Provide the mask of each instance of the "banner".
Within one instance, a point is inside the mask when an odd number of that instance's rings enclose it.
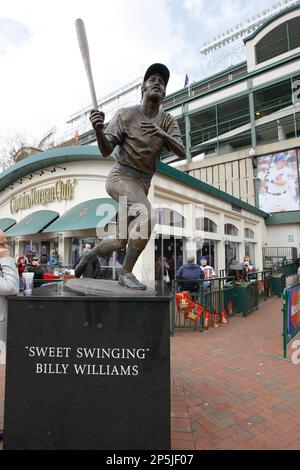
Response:
[[[289,290],[287,310],[287,332],[291,337],[295,336],[300,329],[300,285],[296,285],[298,286],[293,287]]]
[[[259,183],[259,208],[268,213],[282,212],[300,210],[299,197],[298,166],[297,150],[295,149],[286,151],[262,156],[257,158],[257,175]]]

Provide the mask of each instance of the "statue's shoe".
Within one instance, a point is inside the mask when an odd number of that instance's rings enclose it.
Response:
[[[131,289],[135,289],[146,290],[147,288],[147,286],[136,279],[136,277],[131,273],[127,273],[125,274],[120,274],[118,280],[118,281],[120,285]]]

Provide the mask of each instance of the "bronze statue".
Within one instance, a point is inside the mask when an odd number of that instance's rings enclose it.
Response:
[[[147,197],[153,175],[159,162],[162,150],[165,146],[180,157],[184,157],[185,151],[177,122],[171,115],[160,109],[165,93],[170,74],[168,69],[165,65],[156,63],[147,68],[142,86],[142,101],[140,105],[119,109],[104,131],[104,113],[95,109],[91,110],[90,119],[96,133],[97,141],[101,154],[105,157],[109,156],[117,145],[116,161],[107,178],[106,185],[106,191],[115,200],[119,202],[119,214],[130,214],[127,218],[126,235],[105,238],[89,253],[82,258],[76,269],[76,274],[80,275],[81,271],[93,256],[105,256],[122,249],[127,248],[122,270],[118,281],[120,285],[134,289],[146,289],[146,286],[136,279],[132,272],[135,263],[148,242],[155,224],[155,217]]]

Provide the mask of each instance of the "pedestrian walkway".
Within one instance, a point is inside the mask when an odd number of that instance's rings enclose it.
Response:
[[[237,316],[232,318],[229,324],[216,329],[211,328],[203,333],[193,330],[176,330],[176,336],[171,339],[172,399],[171,413],[172,417],[172,450],[231,449],[300,449],[300,367],[282,359],[282,300],[274,297],[260,305],[259,309],[246,318]],[[0,366],[0,429],[3,424],[3,404],[4,366]],[[292,353],[289,346],[289,358]]]
[[[176,336],[171,339],[172,401],[172,449],[208,449],[300,449],[300,367],[282,359],[282,301],[277,297],[273,297],[260,305],[259,309],[246,318],[238,316],[233,317],[229,324],[217,329],[212,328],[202,333],[194,330],[176,330]],[[287,356],[291,358],[291,347]]]

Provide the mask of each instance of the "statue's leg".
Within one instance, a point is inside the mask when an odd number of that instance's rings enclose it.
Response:
[[[121,234],[126,234],[126,238],[119,238],[118,230],[117,235],[109,236],[105,238],[97,245],[91,250],[87,253],[83,255],[78,263],[75,268],[75,273],[76,277],[80,277],[83,273],[86,266],[95,256],[104,257],[111,254],[115,251],[119,251],[125,248],[127,244],[127,225],[126,230]],[[127,213],[127,206],[123,206],[119,205],[119,213],[126,211],[125,214]],[[116,199],[118,202],[118,196],[119,195],[115,194]]]
[[[155,224],[155,217],[150,203],[147,198],[148,187],[133,177],[128,177],[123,179],[117,187],[119,194],[126,197],[128,210],[128,243],[125,258],[123,264],[122,270],[119,276],[119,283],[127,287],[135,289],[146,289],[146,285],[139,282],[132,273],[132,271],[140,255],[146,246],[149,240]],[[115,193],[111,194],[115,199]]]
[[[125,248],[127,243],[127,239],[120,239],[114,235],[104,238],[102,241],[86,254],[82,256],[79,262],[75,268],[75,273],[76,277],[80,277],[83,273],[84,269],[94,256],[105,256],[109,255],[115,251],[119,251]]]
[[[142,203],[129,204],[129,209],[139,214],[130,224],[128,230],[128,244],[122,270],[122,274],[131,273],[136,262],[142,252],[145,248],[151,236],[155,223],[155,217],[150,204],[146,197]]]

